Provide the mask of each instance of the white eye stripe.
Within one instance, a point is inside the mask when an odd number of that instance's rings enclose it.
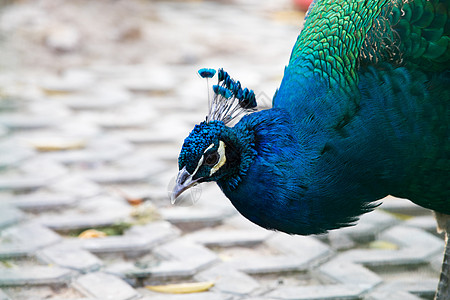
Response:
[[[226,162],[225,147],[226,146],[224,142],[222,141],[219,142],[219,147],[217,151],[217,152],[219,155],[219,160],[215,166],[211,168],[210,175],[211,176],[221,168],[225,163]]]
[[[201,166],[203,163],[204,157],[202,156],[199,161],[197,166],[192,175],[195,175],[196,174],[198,170]]]

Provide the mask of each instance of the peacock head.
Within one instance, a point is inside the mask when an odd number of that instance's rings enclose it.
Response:
[[[239,81],[235,81],[222,69],[218,69],[218,84],[213,86],[213,97],[209,96],[209,111],[205,121],[195,126],[183,144],[178,161],[179,172],[176,178],[174,185],[169,193],[172,203],[175,203],[177,199],[183,192],[196,185],[203,182],[216,181],[232,176],[238,171],[240,164],[240,151],[235,143],[236,137],[232,129],[226,125],[236,119],[240,115],[253,110],[256,106],[256,100],[254,92],[246,88],[242,89]],[[212,69],[201,69],[199,72],[200,76],[207,79],[211,78],[215,75],[216,71]]]

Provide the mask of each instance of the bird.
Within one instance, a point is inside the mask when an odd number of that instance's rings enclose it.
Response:
[[[280,84],[272,99],[272,108],[258,109],[254,92],[244,87],[224,70],[204,68],[199,70],[200,76],[209,80],[217,76],[217,81],[208,94],[208,112],[204,121],[196,125],[184,141],[178,159],[179,172],[169,195],[174,203],[185,190],[202,183],[214,181],[239,212],[246,218],[264,228],[300,235],[321,234],[332,230],[354,225],[362,214],[370,212],[380,204],[379,200],[389,195],[407,199],[435,212],[439,227],[446,232],[446,244],[442,269],[435,299],[450,299],[450,248],[449,243],[450,221],[450,112],[448,104],[450,99],[450,0],[314,0],[307,12],[303,27],[294,45]]]

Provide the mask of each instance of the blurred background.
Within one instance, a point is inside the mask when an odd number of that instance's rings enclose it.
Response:
[[[293,237],[260,229],[240,216],[214,184],[201,186],[199,203],[186,207],[172,207],[167,195],[169,181],[177,174],[177,159],[182,142],[194,125],[204,120],[207,108],[207,84],[195,74],[200,67],[223,68],[244,85],[254,90],[261,107],[269,107],[303,22],[305,5],[289,0],[219,0],[215,1],[85,0],[1,0],[0,5],[0,299],[342,299],[431,299],[436,285],[443,244],[430,213],[406,201],[391,199],[378,210],[362,218],[360,225],[317,237]],[[153,287],[170,283],[195,283],[199,284],[190,288],[195,294],[178,295],[180,287],[166,288],[162,294]]]

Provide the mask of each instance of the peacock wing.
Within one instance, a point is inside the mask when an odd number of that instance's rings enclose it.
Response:
[[[421,0],[405,1],[397,0],[388,3],[384,6],[379,16],[375,20],[372,27],[368,32],[364,41],[360,56],[361,65],[368,64],[376,64],[382,62],[389,62],[395,65],[404,66],[413,69],[417,68],[427,72],[440,72],[450,69],[450,0]]]

